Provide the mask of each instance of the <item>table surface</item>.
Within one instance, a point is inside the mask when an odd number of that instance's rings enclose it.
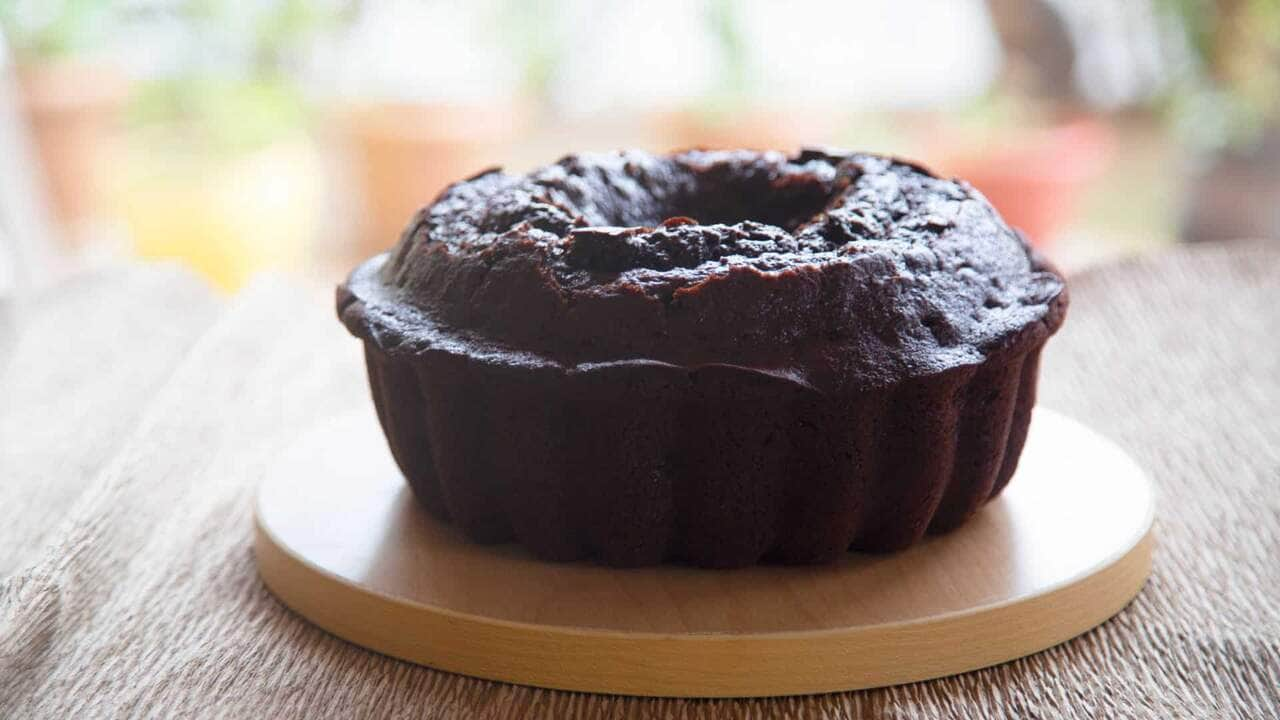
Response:
[[[1073,302],[1066,326],[1044,354],[1041,403],[1075,416],[1119,442],[1150,472],[1158,492],[1157,548],[1152,579],[1132,604],[1106,625],[1049,651],[990,669],[941,680],[878,690],[770,700],[640,699],[543,690],[483,681],[409,665],[355,647],[311,627],[277,603],[257,578],[250,550],[252,491],[277,455],[301,432],[368,403],[357,344],[336,324],[325,296],[278,280],[263,280],[227,303],[216,299],[193,278],[170,267],[129,267],[76,278],[14,308],[17,334],[0,346],[0,717],[828,717],[832,718],[1123,717],[1280,717],[1280,293],[1280,243],[1245,242],[1185,248],[1100,269],[1071,279]]]

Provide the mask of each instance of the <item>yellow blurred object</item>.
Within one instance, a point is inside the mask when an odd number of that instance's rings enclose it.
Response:
[[[135,250],[143,258],[181,260],[208,278],[216,286],[229,292],[240,288],[253,274],[265,270],[295,270],[305,262],[309,245],[319,229],[324,188],[322,164],[314,147],[304,139],[278,143],[252,153],[229,157],[208,157],[151,151],[136,152],[129,159],[129,180],[117,201],[133,239]]]

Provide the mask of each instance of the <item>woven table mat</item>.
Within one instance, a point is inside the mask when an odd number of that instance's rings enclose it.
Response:
[[[251,554],[251,501],[254,488],[277,455],[302,431],[368,402],[357,346],[315,296],[280,282],[261,282],[219,311],[202,309],[198,338],[168,336],[178,359],[130,392],[146,406],[87,407],[27,458],[9,446],[29,444],[21,418],[34,416],[65,376],[95,372],[75,357],[45,369],[8,363],[0,388],[24,385],[0,410],[5,478],[3,521],[23,515],[36,493],[14,487],[83,465],[89,475],[41,514],[40,551],[0,582],[0,717],[377,717],[801,717],[834,718],[1139,717],[1270,718],[1280,714],[1280,244],[1239,243],[1189,248],[1105,268],[1071,279],[1072,305],[1065,328],[1045,352],[1040,402],[1087,422],[1125,447],[1148,470],[1158,490],[1154,576],[1134,602],[1109,623],[1057,648],[994,668],[935,681],[870,691],[770,700],[694,700],[623,698],[517,687],[434,671],[367,652],[317,630],[275,602],[256,576]],[[111,301],[122,308],[143,295],[154,312],[193,290],[141,284]],[[121,342],[147,343],[158,321],[141,329],[124,320],[115,326]],[[59,460],[57,446],[76,454],[81,437],[97,438],[86,460]],[[92,354],[111,346],[106,334],[73,346]]]

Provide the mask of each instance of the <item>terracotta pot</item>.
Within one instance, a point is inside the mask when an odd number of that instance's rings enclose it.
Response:
[[[104,185],[104,162],[116,137],[117,124],[127,92],[126,82],[119,73],[102,65],[81,60],[66,60],[17,66],[17,75],[23,111],[31,131],[57,220],[67,230],[95,217],[100,210]],[[75,239],[77,232],[66,232],[66,237]]]
[[[933,150],[926,152],[936,171],[967,180],[982,192],[1000,212],[1008,223],[1020,229],[1037,245],[1045,246],[1071,217],[1084,191],[1103,172],[1111,144],[1111,128],[1098,120],[1084,119],[1045,128],[1011,130],[991,139],[975,143],[945,131],[939,132],[925,145]]]
[[[837,119],[817,113],[799,112],[788,113],[759,110],[749,110],[722,117],[691,111],[679,111],[657,114],[653,119],[656,134],[670,148],[738,149],[745,148],[764,150],[768,149],[793,152],[804,146],[818,146],[828,143],[838,123]]]
[[[352,172],[364,205],[352,255],[363,257],[391,248],[414,213],[429,202],[449,184],[503,161],[521,123],[522,112],[510,106],[496,105],[467,106],[434,104],[378,103],[344,109],[337,114],[338,126],[345,139]]]

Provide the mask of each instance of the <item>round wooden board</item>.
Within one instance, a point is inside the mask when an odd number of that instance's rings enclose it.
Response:
[[[850,555],[838,565],[819,567],[762,566],[725,572],[677,566],[622,570],[581,563],[546,563],[532,559],[516,546],[474,546],[418,508],[392,462],[372,413],[349,416],[300,439],[261,486],[257,508],[256,555],[261,576],[274,594],[304,617],[341,638],[398,658],[473,676],[546,687],[621,694],[675,696],[762,696],[816,693],[912,682],[998,664],[1053,646],[1095,627],[1123,608],[1139,592],[1151,569],[1153,496],[1141,469],[1113,444],[1068,418],[1037,408],[1018,473],[1002,496],[958,530],[893,555]]]

